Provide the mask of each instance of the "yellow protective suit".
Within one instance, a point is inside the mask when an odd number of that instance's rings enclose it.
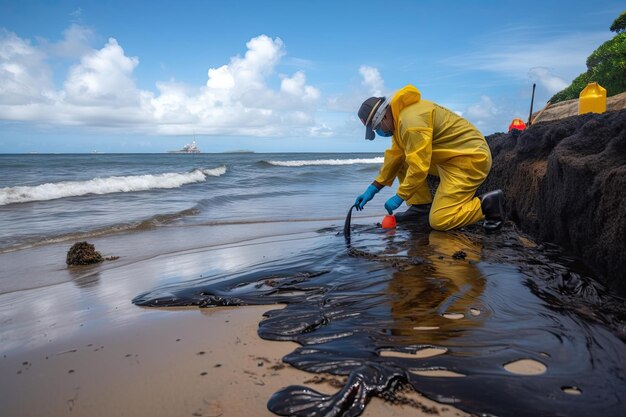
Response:
[[[407,85],[396,93],[390,103],[394,121],[394,131],[391,146],[385,153],[384,162],[375,181],[386,186],[391,186],[397,177],[400,182],[397,193],[408,205],[432,203],[429,219],[431,227],[436,230],[449,230],[471,224],[483,219],[480,201],[475,195],[476,190],[485,179],[491,168],[491,153],[484,137],[471,123],[449,110],[427,100],[422,100],[420,92],[413,85]],[[429,173],[440,177],[440,184],[433,199],[426,180]]]

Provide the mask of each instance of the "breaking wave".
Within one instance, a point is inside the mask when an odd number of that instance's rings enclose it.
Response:
[[[102,178],[96,178],[85,181],[66,181],[54,183],[48,183],[35,186],[26,186],[6,187],[0,189],[0,206],[9,204],[51,200],[68,197],[81,196],[89,194],[109,194],[114,193],[144,191],[154,189],[166,189],[177,188],[187,184],[203,182],[209,177],[217,177],[226,173],[226,166],[209,169],[197,169],[184,173],[167,173],[151,175],[117,176]]]
[[[312,166],[327,165],[342,165],[365,164],[378,164],[383,163],[384,159],[383,157],[374,157],[376,158],[354,159],[330,159],[308,160],[279,161],[264,161],[273,166],[290,167]]]

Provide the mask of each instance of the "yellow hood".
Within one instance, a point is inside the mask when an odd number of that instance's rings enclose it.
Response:
[[[421,94],[419,90],[414,86],[409,84],[397,91],[391,101],[390,106],[392,110],[392,114],[394,119],[394,125],[399,119],[399,114],[401,110],[408,106],[416,103],[421,100]]]

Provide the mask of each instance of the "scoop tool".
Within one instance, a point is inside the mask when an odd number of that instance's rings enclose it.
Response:
[[[356,205],[352,205],[354,206],[351,206],[349,211],[346,217],[343,230],[345,239],[349,241],[350,237],[351,219],[352,211]]]

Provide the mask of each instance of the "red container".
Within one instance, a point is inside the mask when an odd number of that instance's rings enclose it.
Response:
[[[395,228],[396,226],[396,219],[394,215],[386,215],[383,219],[381,224],[383,228],[388,229]]]
[[[517,130],[522,131],[526,129],[526,125],[523,120],[520,119],[515,117],[509,126],[509,132],[511,132],[513,130]]]

